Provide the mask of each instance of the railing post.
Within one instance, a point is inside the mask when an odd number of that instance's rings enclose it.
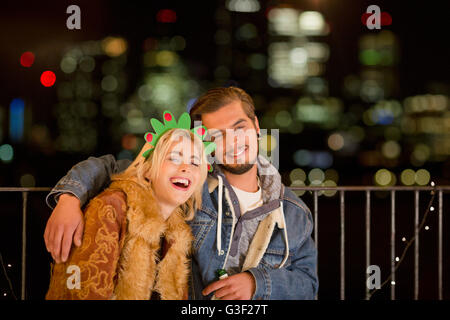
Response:
[[[443,195],[443,191],[439,189],[438,207],[439,205],[438,220],[438,292],[439,300],[443,300],[443,229]]]
[[[414,223],[415,229],[414,234],[415,238],[414,257],[414,300],[418,300],[419,290],[419,191],[415,189],[415,225]]]
[[[370,190],[366,190],[366,273],[370,265],[370,228],[371,224],[370,217],[370,200],[371,202],[370,195]],[[366,300],[370,299],[369,298],[369,289],[367,285],[366,286]]]
[[[395,224],[395,190],[391,190],[391,245],[391,272],[392,276],[391,281],[391,300],[395,300],[395,284],[396,286],[395,277],[395,235],[396,231]]]
[[[345,193],[342,189],[340,192],[340,231],[341,235],[340,244],[340,298],[341,300],[345,300],[345,202],[344,193]]]
[[[23,190],[22,194],[23,200],[22,223],[22,248],[21,271],[21,300],[25,300],[26,298],[26,251],[27,243],[26,245],[27,238],[26,234],[27,230],[27,200],[28,192]]]
[[[317,259],[318,257],[318,191],[316,190],[315,189],[313,193],[314,195],[314,239],[317,251]]]

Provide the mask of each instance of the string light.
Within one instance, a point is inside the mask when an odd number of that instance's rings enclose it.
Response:
[[[368,295],[368,300],[370,300],[374,293],[379,290],[386,285],[390,281],[391,285],[395,285],[395,281],[391,280],[396,271],[399,267],[403,261],[409,248],[414,242],[416,239],[416,235],[414,235],[406,244],[406,245],[400,257],[401,258],[397,257],[394,259],[398,262],[395,266],[394,270],[380,286],[381,287],[377,288],[370,292],[369,297]],[[433,204],[435,196],[435,192],[433,190],[431,194],[432,195],[424,215],[417,229],[416,228],[417,232],[420,232],[424,225],[427,217]],[[429,230],[429,226],[425,226],[424,228],[425,230]],[[401,240],[405,243],[406,239],[404,236]]]
[[[435,210],[433,206],[432,208],[431,206],[430,211],[434,211]]]

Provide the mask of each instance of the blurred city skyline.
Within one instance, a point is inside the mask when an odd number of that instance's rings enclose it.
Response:
[[[120,158],[133,158],[143,142],[143,133],[149,130],[149,117],[160,117],[162,110],[169,109],[178,115],[201,94],[211,87],[233,85],[241,87],[253,96],[261,128],[279,129],[280,172],[286,185],[426,185],[432,180],[444,185],[450,182],[450,137],[449,86],[446,64],[449,49],[441,35],[446,31],[445,4],[437,2],[422,7],[417,4],[406,5],[384,1],[376,3],[393,17],[392,25],[369,31],[360,20],[370,2],[282,1],[233,0],[229,1],[203,1],[198,7],[185,2],[157,2],[143,5],[116,1],[37,3],[30,2],[24,7],[14,3],[2,3],[0,32],[8,44],[0,50],[3,89],[0,95],[0,155],[2,175],[1,186],[51,186],[75,163],[90,156],[111,153]],[[66,8],[75,3],[81,8],[81,30],[68,30]],[[40,81],[43,71],[52,71],[56,76],[56,82],[47,88]],[[275,147],[265,138],[261,147]]]

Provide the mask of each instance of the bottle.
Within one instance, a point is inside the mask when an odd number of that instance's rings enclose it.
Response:
[[[218,280],[219,279],[220,280],[224,279],[228,277],[228,272],[227,274],[226,270],[222,269],[218,269],[216,272]],[[215,297],[215,295],[213,295],[211,299],[212,300],[220,300],[220,299]]]

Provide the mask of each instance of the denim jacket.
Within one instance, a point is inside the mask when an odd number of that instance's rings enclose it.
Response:
[[[264,204],[262,208],[271,212],[260,224],[249,249],[249,255],[241,271],[251,272],[255,280],[256,288],[252,300],[272,299],[278,300],[289,299],[315,299],[318,291],[317,264],[317,252],[311,236],[313,225],[311,212],[305,204],[290,190],[281,185],[277,199]],[[221,196],[217,187],[225,177],[215,170],[203,186],[202,201],[202,208],[196,212],[194,219],[189,223],[195,239],[193,245],[192,269],[189,292],[190,299],[211,299],[212,295],[203,296],[201,292],[206,286],[217,279],[216,271],[224,267],[233,241],[234,206],[229,196],[232,188],[227,188],[228,183],[225,183],[225,191]],[[116,161],[111,154],[97,158],[92,157],[75,165],[56,185],[46,198],[47,204],[52,208],[62,193],[71,193],[78,197],[82,206],[110,184],[110,175],[123,171],[131,162],[127,160]],[[222,205],[217,205],[220,198]]]

